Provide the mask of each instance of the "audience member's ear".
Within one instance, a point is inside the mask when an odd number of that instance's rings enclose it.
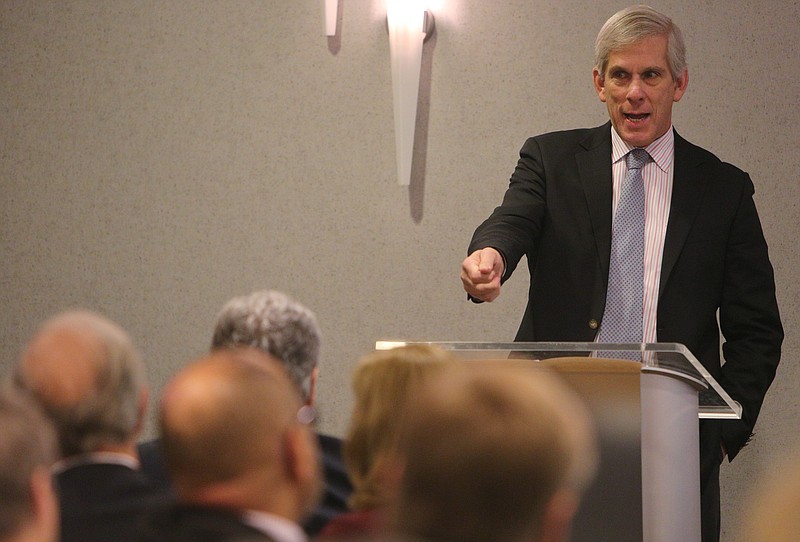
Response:
[[[143,432],[146,421],[146,416],[149,400],[149,391],[146,387],[141,390],[139,396],[137,414],[137,423],[134,431],[135,439],[133,440],[138,440],[138,438]]]
[[[299,507],[299,516],[294,519],[298,520],[310,513],[321,497],[323,488],[322,465],[321,455],[316,435],[305,425],[294,425],[287,430],[284,437],[284,455],[285,467],[289,481],[294,487]]]
[[[310,406],[314,406],[316,397],[316,384],[318,376],[319,368],[315,366],[311,373],[310,377],[309,392],[307,404]]]
[[[39,540],[50,542],[58,541],[60,518],[58,501],[55,492],[51,471],[45,467],[41,466],[36,468],[32,474],[31,481],[32,508],[35,516],[35,524],[40,534]]]
[[[319,451],[316,445],[316,439],[311,438],[312,434],[310,430],[303,426],[298,425],[288,428],[284,436],[284,458],[287,475],[292,481],[302,487],[312,485],[319,476],[320,462]]]
[[[574,492],[564,489],[557,491],[546,506],[542,520],[541,535],[538,542],[564,542],[570,540],[570,535],[571,523],[579,505],[579,498]]]

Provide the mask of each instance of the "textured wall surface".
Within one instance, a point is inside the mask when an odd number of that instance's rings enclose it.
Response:
[[[206,350],[216,312],[229,297],[265,287],[286,291],[316,311],[325,334],[319,397],[325,431],[343,434],[350,410],[349,373],[355,361],[379,339],[504,341],[513,338],[523,307],[528,278],[521,269],[492,305],[475,306],[465,300],[457,274],[472,230],[499,202],[525,137],[542,132],[603,123],[607,117],[591,86],[592,42],[605,19],[626,4],[613,1],[435,0],[436,32],[425,46],[413,185],[402,188],[396,181],[388,40],[382,1],[342,0],[338,37],[325,38],[321,0],[220,1],[2,1],[0,5],[0,367],[2,374],[41,320],[65,308],[79,306],[101,311],[128,329],[145,356],[156,396],[175,369]],[[800,318],[798,232],[800,104],[800,2],[686,1],[653,2],[683,27],[689,49],[690,87],[674,112],[677,131],[751,173],[774,267],[787,337],[782,366],[765,404],[754,442],[723,473],[724,538],[731,539],[752,485],[797,440]]]

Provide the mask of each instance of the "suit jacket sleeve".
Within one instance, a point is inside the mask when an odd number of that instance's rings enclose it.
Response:
[[[546,185],[541,150],[535,138],[529,138],[521,149],[519,161],[511,178],[502,203],[476,230],[468,249],[468,255],[481,248],[492,247],[499,251],[503,256],[506,266],[502,281],[507,280],[515,269],[523,255],[532,256],[540,230],[546,206]]]
[[[722,367],[720,383],[726,391],[743,405],[743,418],[736,422],[723,424],[722,437],[731,460],[747,442],[751,435],[767,390],[774,378],[780,357],[783,332],[776,300],[773,270],[769,260],[767,246],[753,199],[753,184],[748,175],[743,174],[745,179],[738,210],[732,224],[726,254],[719,315],[720,327],[724,339],[723,354],[726,361]]]
[[[720,423],[721,437],[730,458],[734,457],[750,438],[765,395],[774,377],[779,360],[783,334],[775,294],[774,276],[765,240],[753,198],[753,183],[746,173],[676,136],[675,174],[669,223],[665,243],[658,307],[658,341],[683,343],[692,351],[721,385],[743,408],[742,419]],[[725,362],[720,366],[720,338]]]

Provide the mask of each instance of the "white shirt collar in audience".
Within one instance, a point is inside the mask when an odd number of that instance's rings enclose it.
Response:
[[[248,525],[260,531],[273,538],[278,542],[307,542],[307,538],[301,527],[288,519],[264,512],[252,510],[246,510],[242,515],[242,521]]]
[[[85,465],[96,464],[113,464],[125,466],[133,470],[139,470],[140,466],[139,461],[135,458],[127,454],[110,452],[91,452],[93,453],[82,454],[66,458],[59,461],[54,464],[52,469],[54,473],[59,473],[72,468]]]

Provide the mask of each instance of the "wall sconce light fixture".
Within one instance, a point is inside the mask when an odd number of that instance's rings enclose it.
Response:
[[[425,0],[386,0],[388,27],[390,47],[397,163],[398,181],[400,185],[410,185],[418,100],[423,42],[425,38],[433,29],[433,18],[431,13],[425,9]]]
[[[338,0],[325,0],[325,12],[326,34],[328,36],[335,36],[336,34],[338,4]]]

